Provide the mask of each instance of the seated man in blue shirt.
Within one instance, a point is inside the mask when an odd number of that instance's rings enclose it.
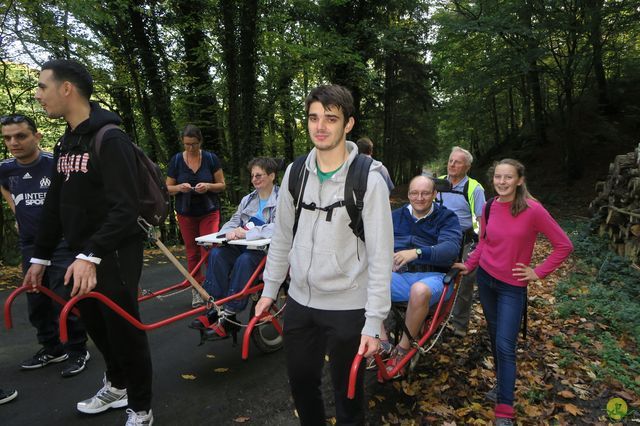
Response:
[[[408,196],[410,203],[392,212],[394,232],[394,267],[391,284],[391,302],[408,302],[405,321],[406,326],[411,336],[416,337],[429,311],[430,306],[437,304],[443,292],[443,277],[459,254],[462,237],[462,233],[457,216],[452,211],[433,203],[436,196],[435,184],[433,180],[424,176],[416,176],[410,182]],[[388,361],[387,366],[391,370],[410,348],[411,338],[404,333],[396,349],[397,355]],[[383,349],[390,350],[390,345],[383,330],[381,341]]]

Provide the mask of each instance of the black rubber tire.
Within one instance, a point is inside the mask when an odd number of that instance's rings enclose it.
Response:
[[[280,350],[283,346],[283,338],[270,323],[255,327],[251,335],[252,340],[257,348],[264,353],[271,353]],[[276,300],[272,308],[272,313],[279,311],[286,301],[286,283],[281,286],[281,287]],[[255,311],[255,306],[259,297],[252,301],[251,310],[251,319],[254,315]],[[282,323],[282,313],[278,319],[281,325]]]

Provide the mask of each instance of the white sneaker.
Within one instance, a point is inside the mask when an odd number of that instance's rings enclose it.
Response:
[[[151,426],[154,420],[152,410],[136,412],[128,408],[125,412],[129,415],[125,426]]]
[[[110,408],[120,408],[128,406],[127,389],[118,389],[112,386],[105,376],[103,379],[104,386],[98,391],[94,397],[77,403],[77,410],[83,413],[90,414],[102,413]]]

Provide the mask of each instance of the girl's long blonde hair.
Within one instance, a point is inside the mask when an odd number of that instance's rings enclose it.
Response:
[[[499,161],[495,162],[489,171],[489,177],[492,182],[496,167],[500,165],[509,165],[515,168],[518,178],[523,178],[522,184],[516,187],[515,199],[514,200],[511,207],[511,213],[514,217],[529,207],[527,201],[529,199],[536,200],[529,192],[526,185],[525,174],[525,166],[519,161],[514,159],[506,158]]]

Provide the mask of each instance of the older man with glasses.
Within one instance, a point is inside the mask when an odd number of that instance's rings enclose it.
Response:
[[[3,140],[7,149],[13,157],[0,162],[0,190],[3,197],[15,215],[18,227],[23,272],[27,272],[34,249],[35,238],[41,218],[45,198],[50,185],[54,164],[53,155],[40,150],[39,145],[42,135],[38,132],[34,120],[25,115],[14,114],[0,117]],[[61,372],[62,377],[71,377],[83,371],[90,356],[86,348],[87,336],[83,325],[79,318],[72,314],[69,324],[70,340],[64,347],[59,340],[58,318],[61,307],[46,296],[37,292],[29,292],[27,296],[30,323],[37,329],[37,338],[42,347],[36,354],[21,363],[21,368],[27,370],[38,369],[52,363],[66,362]],[[67,268],[75,259],[66,242],[62,239],[53,253],[52,264],[43,277],[42,285],[50,289],[63,298],[68,300],[72,286],[64,286],[64,276]]]
[[[394,259],[391,283],[391,302],[408,302],[405,320],[406,328],[410,335],[405,332],[395,349],[396,354],[387,361],[387,369],[392,370],[403,356],[409,351],[412,340],[416,337],[429,311],[429,308],[438,302],[443,292],[443,277],[458,256],[462,237],[462,233],[457,216],[451,211],[433,202],[436,196],[435,182],[426,176],[417,176],[410,181],[408,196],[410,203],[392,212],[394,235]],[[391,356],[391,348],[385,331],[381,329],[381,343],[383,355]]]

